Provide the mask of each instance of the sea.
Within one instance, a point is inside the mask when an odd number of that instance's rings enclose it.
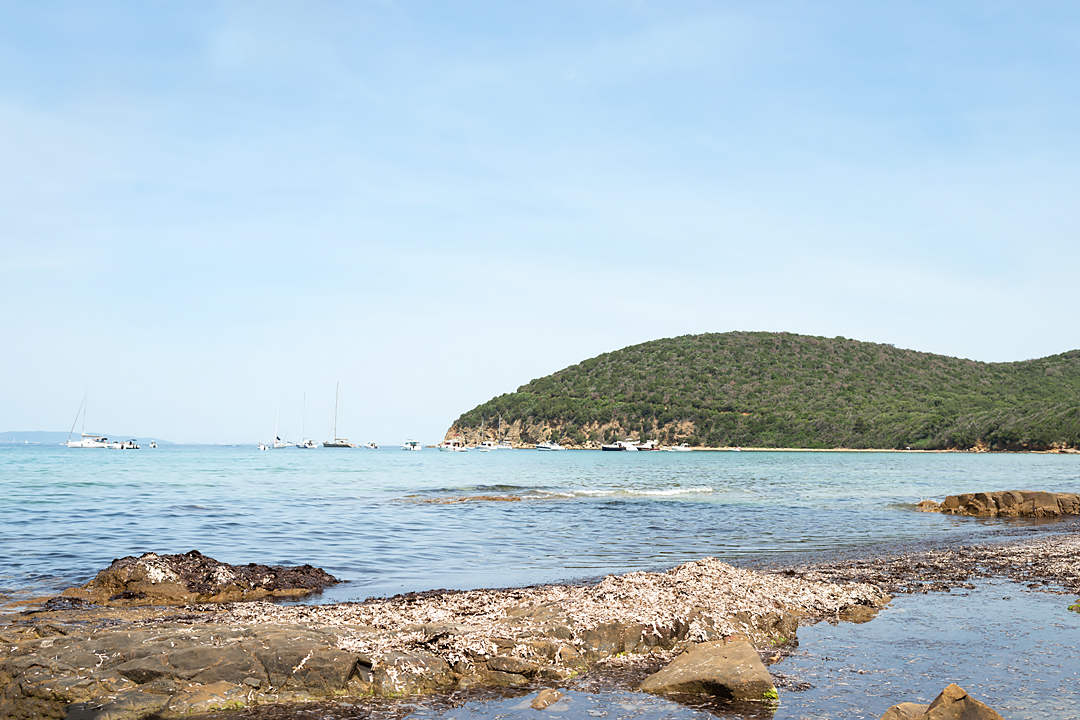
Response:
[[[315,449],[166,445],[134,451],[76,450],[54,445],[0,446],[0,598],[14,600],[43,595],[86,581],[115,558],[144,552],[173,553],[195,549],[228,563],[315,564],[346,581],[305,602],[336,602],[440,588],[506,587],[561,581],[587,581],[610,573],[662,569],[711,555],[740,565],[765,566],[938,543],[1006,540],[1049,530],[1041,523],[951,517],[913,511],[916,501],[962,492],[1005,489],[1080,490],[1080,455],[850,452],[629,452],[499,450],[483,453],[407,452],[397,449]],[[801,679],[784,691],[775,718],[877,717],[893,702],[932,698],[948,681],[967,682],[969,692],[1010,709],[1006,717],[1080,718],[1080,615],[1064,611],[1068,598],[991,581],[961,593],[900,597],[869,624],[814,625],[800,630],[800,651],[772,669]],[[552,717],[684,718],[725,716],[721,711],[688,708],[627,692],[571,692]],[[541,717],[513,697],[449,708],[416,708],[416,718]],[[1050,714],[1031,713],[1034,689],[1056,709]]]

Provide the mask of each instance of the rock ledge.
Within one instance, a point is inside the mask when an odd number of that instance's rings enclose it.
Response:
[[[979,517],[1001,517],[1056,518],[1069,515],[1080,515],[1080,494],[1014,490],[1005,491],[970,493],[947,496],[943,502],[939,504],[931,500],[923,500],[917,504],[916,509],[920,511]]]

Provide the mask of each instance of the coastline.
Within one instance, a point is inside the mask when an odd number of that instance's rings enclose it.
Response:
[[[385,703],[420,695],[470,698],[489,692],[527,692],[543,686],[573,686],[609,676],[637,679],[697,642],[746,635],[767,662],[776,663],[796,644],[796,630],[824,619],[870,621],[891,595],[947,591],[985,578],[1005,578],[1054,593],[1080,593],[1080,533],[1069,529],[1001,543],[956,546],[943,544],[898,553],[870,554],[761,570],[738,568],[707,558],[662,572],[612,575],[593,583],[470,591],[438,590],[336,605],[278,605],[262,601],[172,608],[107,608],[68,600],[0,619],[0,637],[9,650],[0,659],[0,679],[5,680],[0,710],[12,718],[34,718],[96,707],[108,709],[107,718],[136,718],[298,703]]]
[[[848,448],[842,447],[824,448],[719,446],[691,446],[687,449],[692,452],[773,452],[796,453],[887,453],[910,454],[947,454],[1002,455],[1017,454],[1068,455],[1080,455],[1080,449],[1068,448],[1041,450],[1020,450],[958,449],[907,449],[885,448]],[[566,445],[563,450],[580,451],[600,451],[600,447],[590,447]],[[521,445],[512,448],[516,450],[534,450],[536,445]],[[658,449],[651,452],[665,452]],[[426,447],[437,448],[434,444]]]

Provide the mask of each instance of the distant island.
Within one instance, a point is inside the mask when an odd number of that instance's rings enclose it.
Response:
[[[848,339],[765,332],[732,332],[682,336],[643,343],[598,356],[523,385],[514,392],[498,396],[461,415],[447,431],[446,438],[460,437],[470,444],[486,439],[505,439],[521,445],[551,440],[573,447],[591,447],[620,438],[713,447],[896,449],[947,450],[1075,450],[1080,447],[1080,350],[1020,362],[986,363]]]
[[[61,445],[71,438],[78,439],[78,431],[73,435],[67,431],[5,431],[0,433],[0,445],[18,444],[55,445]],[[118,439],[137,438],[141,441],[148,442],[152,440],[160,444],[173,444],[166,440],[155,438],[125,434],[117,434],[101,433],[107,437]]]

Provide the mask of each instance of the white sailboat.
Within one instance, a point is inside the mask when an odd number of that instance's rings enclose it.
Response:
[[[85,421],[87,398],[85,394],[75,417],[66,442],[66,447],[71,448],[121,449],[122,445],[120,442],[110,441],[107,437],[93,434],[87,434],[85,431]],[[82,421],[81,437],[77,440],[71,439],[75,426],[79,421],[81,415]],[[134,449],[138,449],[136,445]]]
[[[295,448],[306,449],[313,449],[318,447],[317,443],[311,439],[303,437],[306,435],[306,393],[304,393],[303,398],[302,423],[301,441],[295,444]]]
[[[338,437],[337,430],[338,415],[340,398],[340,381],[338,381],[336,387],[334,412],[333,427],[333,440],[328,440],[323,442],[323,446],[329,448],[354,448],[355,444],[351,443],[347,438]]]
[[[280,409],[278,409],[275,418],[274,437],[271,446],[274,449],[279,449],[288,447],[288,443],[281,438],[279,431],[279,425]]]

